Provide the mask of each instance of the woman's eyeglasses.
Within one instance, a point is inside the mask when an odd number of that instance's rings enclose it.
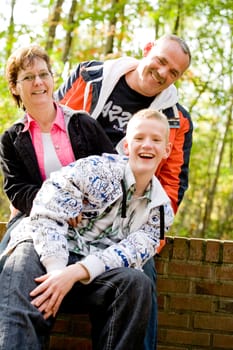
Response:
[[[23,79],[17,80],[16,81],[17,83],[22,82],[31,82],[35,81],[36,77],[38,77],[42,80],[46,80],[51,77],[51,74],[48,72],[44,72],[40,73],[36,75],[30,74],[31,75],[26,75]]]

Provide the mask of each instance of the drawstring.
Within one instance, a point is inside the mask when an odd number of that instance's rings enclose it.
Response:
[[[123,195],[122,200],[121,215],[122,218],[126,218],[126,191],[123,179],[121,179],[121,184]]]
[[[164,207],[162,204],[159,208],[160,214],[160,240],[163,240],[164,238],[164,228],[165,224],[164,219]]]
[[[126,194],[126,190],[125,185],[123,179],[121,179],[121,184],[123,196],[122,198],[121,215],[122,218],[126,218],[126,198],[127,200]],[[160,214],[160,240],[163,240],[164,238],[165,223],[164,218],[164,207],[162,204],[159,208]]]

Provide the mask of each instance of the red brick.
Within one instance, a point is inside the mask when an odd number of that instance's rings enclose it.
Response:
[[[182,297],[176,296],[171,296],[170,301],[170,309],[175,310],[186,310],[192,312],[192,311],[213,312],[213,302],[212,298],[208,297],[204,297],[187,295],[188,296],[180,296]]]
[[[163,334],[159,332],[158,333],[158,340],[169,345],[174,344],[172,345],[177,346],[180,344],[186,345],[201,346],[209,346],[210,344],[210,334],[206,332],[200,332],[202,331],[197,332],[189,331],[184,331],[176,329],[167,329]]]
[[[169,260],[172,256],[173,248],[174,238],[172,237],[166,237],[166,244],[163,248],[159,255],[160,255],[162,259]]]
[[[157,350],[189,350],[189,348],[187,347],[182,347],[184,346],[180,347],[174,347],[173,345],[169,346],[168,345],[164,346],[162,345],[158,345],[157,348]],[[202,349],[197,349],[200,350]]]
[[[218,316],[210,315],[196,315],[194,318],[194,328],[205,330],[209,329],[210,330],[221,331],[232,332],[233,328],[233,317],[227,316],[222,316],[216,315]]]
[[[4,222],[0,222],[0,240],[1,240],[3,236],[6,231],[6,224],[8,223]]]
[[[223,244],[223,262],[226,263],[233,263],[233,241],[224,241]]]
[[[160,276],[160,278],[158,278],[157,285],[157,289],[160,293],[162,292],[166,294],[168,294],[176,292],[188,293],[189,289],[189,281],[187,280],[177,280],[173,278],[164,278]]]
[[[89,320],[88,315],[82,315],[82,319],[81,317],[76,320],[73,321],[73,327],[72,334],[76,336],[85,337],[89,337],[90,339],[91,333],[91,324]]]
[[[215,304],[217,304],[216,311],[223,313],[226,313],[233,314],[233,301],[231,298],[230,300],[221,298],[218,303]]]
[[[188,258],[189,254],[189,240],[185,238],[174,238],[173,255],[173,259],[176,259],[185,260]]]
[[[158,258],[156,258],[155,262],[156,270],[158,274],[164,274],[166,273],[167,263],[163,261]]]
[[[209,295],[227,297],[233,297],[233,284],[214,283],[206,282],[195,282],[194,285],[195,291],[196,289],[196,294]]]
[[[215,270],[215,275],[217,280],[233,281],[233,264],[225,264],[227,265],[222,264],[221,265],[216,267]],[[233,250],[233,247],[232,248]]]
[[[90,341],[90,340],[82,338],[66,337],[57,337],[51,336],[49,350],[77,350],[75,349],[82,350],[90,350],[92,349],[92,345]]]
[[[193,347],[193,346],[190,348],[188,349],[195,350],[208,350],[206,349],[210,350],[214,350],[212,346],[211,345],[209,346],[206,348],[207,347],[203,347],[197,346],[199,347]],[[221,350],[219,349],[214,349],[217,350]]]
[[[201,239],[190,239],[190,247],[189,256],[189,260],[193,260],[202,261],[204,258],[204,241]]]
[[[188,328],[190,320],[190,316],[187,314],[168,313],[163,312],[159,312],[158,315],[158,321],[159,327],[167,326],[170,327],[175,326],[175,328]]]
[[[233,346],[233,335],[219,334],[214,334],[213,339],[213,344],[214,348],[219,349],[219,348],[224,349],[230,349],[232,350]]]
[[[157,296],[157,300],[158,308],[160,309],[164,309],[165,307],[165,298],[167,298],[163,295],[159,295]]]
[[[207,240],[206,245],[206,261],[213,262],[219,262],[220,260],[220,254],[221,246],[222,246],[220,241],[214,240]]]
[[[69,319],[67,317],[66,319],[58,317],[55,323],[52,331],[58,333],[63,333],[68,332],[70,323]]]
[[[176,262],[178,261],[171,261],[168,268],[168,274],[171,276],[195,277],[202,278],[212,279],[213,277],[214,271],[212,266],[210,265],[205,264],[205,265],[198,263],[192,263],[194,264],[188,263],[188,262],[184,264],[182,261]]]

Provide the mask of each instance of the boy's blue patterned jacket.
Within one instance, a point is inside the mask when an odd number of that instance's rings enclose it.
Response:
[[[49,179],[44,182],[34,201],[30,217],[24,219],[12,233],[12,238],[5,252],[10,252],[19,242],[29,238],[33,239],[35,248],[39,255],[42,263],[48,272],[57,269],[65,267],[68,261],[69,251],[73,251],[83,257],[80,262],[89,271],[90,279],[87,283],[104,271],[118,267],[129,267],[141,269],[148,259],[154,255],[159,244],[160,230],[160,220],[159,207],[164,204],[165,214],[165,232],[169,229],[173,221],[173,211],[168,197],[157,178],[153,177],[150,185],[142,197],[133,197],[135,179],[129,165],[127,157],[119,155],[105,154],[101,156],[92,156],[80,159],[59,171],[52,173]],[[76,217],[82,212],[82,220],[76,229],[68,228],[67,219]],[[122,217],[122,201],[123,197],[122,178],[124,183],[127,198],[126,218]]]

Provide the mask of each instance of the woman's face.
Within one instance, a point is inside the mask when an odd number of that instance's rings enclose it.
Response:
[[[36,108],[40,108],[44,105],[49,103],[53,103],[53,95],[54,83],[52,75],[49,71],[46,63],[43,59],[39,58],[35,58],[31,65],[26,65],[24,69],[19,70],[17,78],[16,86],[11,90],[15,95],[19,95],[25,108],[28,112]]]

